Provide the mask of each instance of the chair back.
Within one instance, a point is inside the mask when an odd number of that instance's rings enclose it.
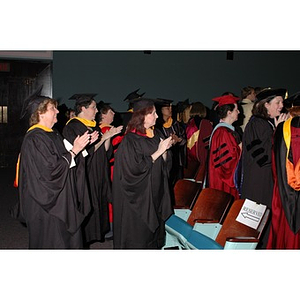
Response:
[[[194,181],[192,181],[185,179],[179,179],[176,183],[174,187],[174,197],[175,199],[174,208],[190,208],[190,207],[193,202],[197,197],[201,190],[202,186],[202,184]]]
[[[235,221],[244,203],[245,199],[238,199],[233,202],[220,230],[216,238],[216,242],[220,244],[223,248],[226,242],[226,239],[231,238],[259,238],[264,228],[268,218],[269,214],[269,209],[266,210],[259,227],[256,229],[250,227],[237,221]]]
[[[211,188],[204,188],[200,193],[195,201],[194,205],[193,205],[191,213],[187,221],[191,226],[194,226],[195,222],[200,221],[198,222],[213,221],[217,223],[222,223],[225,216],[233,200],[233,196],[230,194],[223,191]]]

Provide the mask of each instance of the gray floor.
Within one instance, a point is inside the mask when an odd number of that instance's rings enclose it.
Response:
[[[13,185],[15,173],[15,168],[7,167],[3,168],[0,168],[0,192],[1,196],[0,201],[0,249],[28,249],[28,237],[27,228],[21,224],[21,223],[10,216],[9,211],[10,207],[16,203],[18,195],[18,191]],[[113,249],[113,241],[111,240],[103,243],[95,243],[91,245],[91,249]]]

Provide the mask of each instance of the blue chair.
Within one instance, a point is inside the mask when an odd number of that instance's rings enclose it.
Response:
[[[190,232],[186,242],[187,249],[219,249],[217,248],[219,245],[220,249],[239,249],[237,250],[248,249],[246,250],[256,249],[260,238],[269,217],[270,210],[267,208],[257,229],[252,228],[246,225],[236,221],[236,219],[243,205],[245,200],[240,199],[234,201],[215,240],[208,237],[207,236],[205,240],[203,237],[204,235],[194,230]]]
[[[185,249],[198,250],[255,250],[259,242],[259,239],[252,237],[248,237],[228,238],[225,243],[224,247],[223,247],[214,240],[204,235],[197,231],[193,230],[189,236],[187,241],[186,244],[187,248]]]
[[[193,227],[185,221],[179,217],[174,214],[172,214],[165,223],[166,237],[166,242],[164,247],[162,248],[165,249],[172,248],[176,247],[180,249],[186,249],[188,248],[187,243],[187,239],[192,231]]]
[[[192,230],[190,234],[186,243],[188,249],[193,249],[212,250],[221,250],[224,248],[220,245],[214,240],[205,235],[200,233],[200,232],[193,230]]]

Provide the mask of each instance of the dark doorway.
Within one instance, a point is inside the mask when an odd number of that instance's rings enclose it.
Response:
[[[29,127],[26,120],[20,120],[20,116],[24,100],[40,86],[43,85],[43,95],[52,97],[52,62],[19,60],[0,60],[0,88],[0,167],[12,166],[16,164],[18,155],[24,135]]]

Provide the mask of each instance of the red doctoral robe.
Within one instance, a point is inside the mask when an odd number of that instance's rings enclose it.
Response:
[[[274,174],[274,186],[272,204],[272,220],[267,249],[300,249],[300,208],[299,204],[300,196],[299,166],[300,162],[300,117],[296,117],[278,125],[274,138],[273,168]],[[287,172],[287,163],[291,166],[293,172]],[[292,184],[288,178],[288,173],[292,173]]]
[[[239,146],[238,138],[233,129],[232,131],[233,126],[228,125],[220,123],[217,129],[213,132],[210,144],[209,158],[208,173],[208,180],[209,187],[224,191],[233,195],[235,199],[239,199],[239,193],[235,183],[235,174],[237,169],[241,154],[241,150]]]

